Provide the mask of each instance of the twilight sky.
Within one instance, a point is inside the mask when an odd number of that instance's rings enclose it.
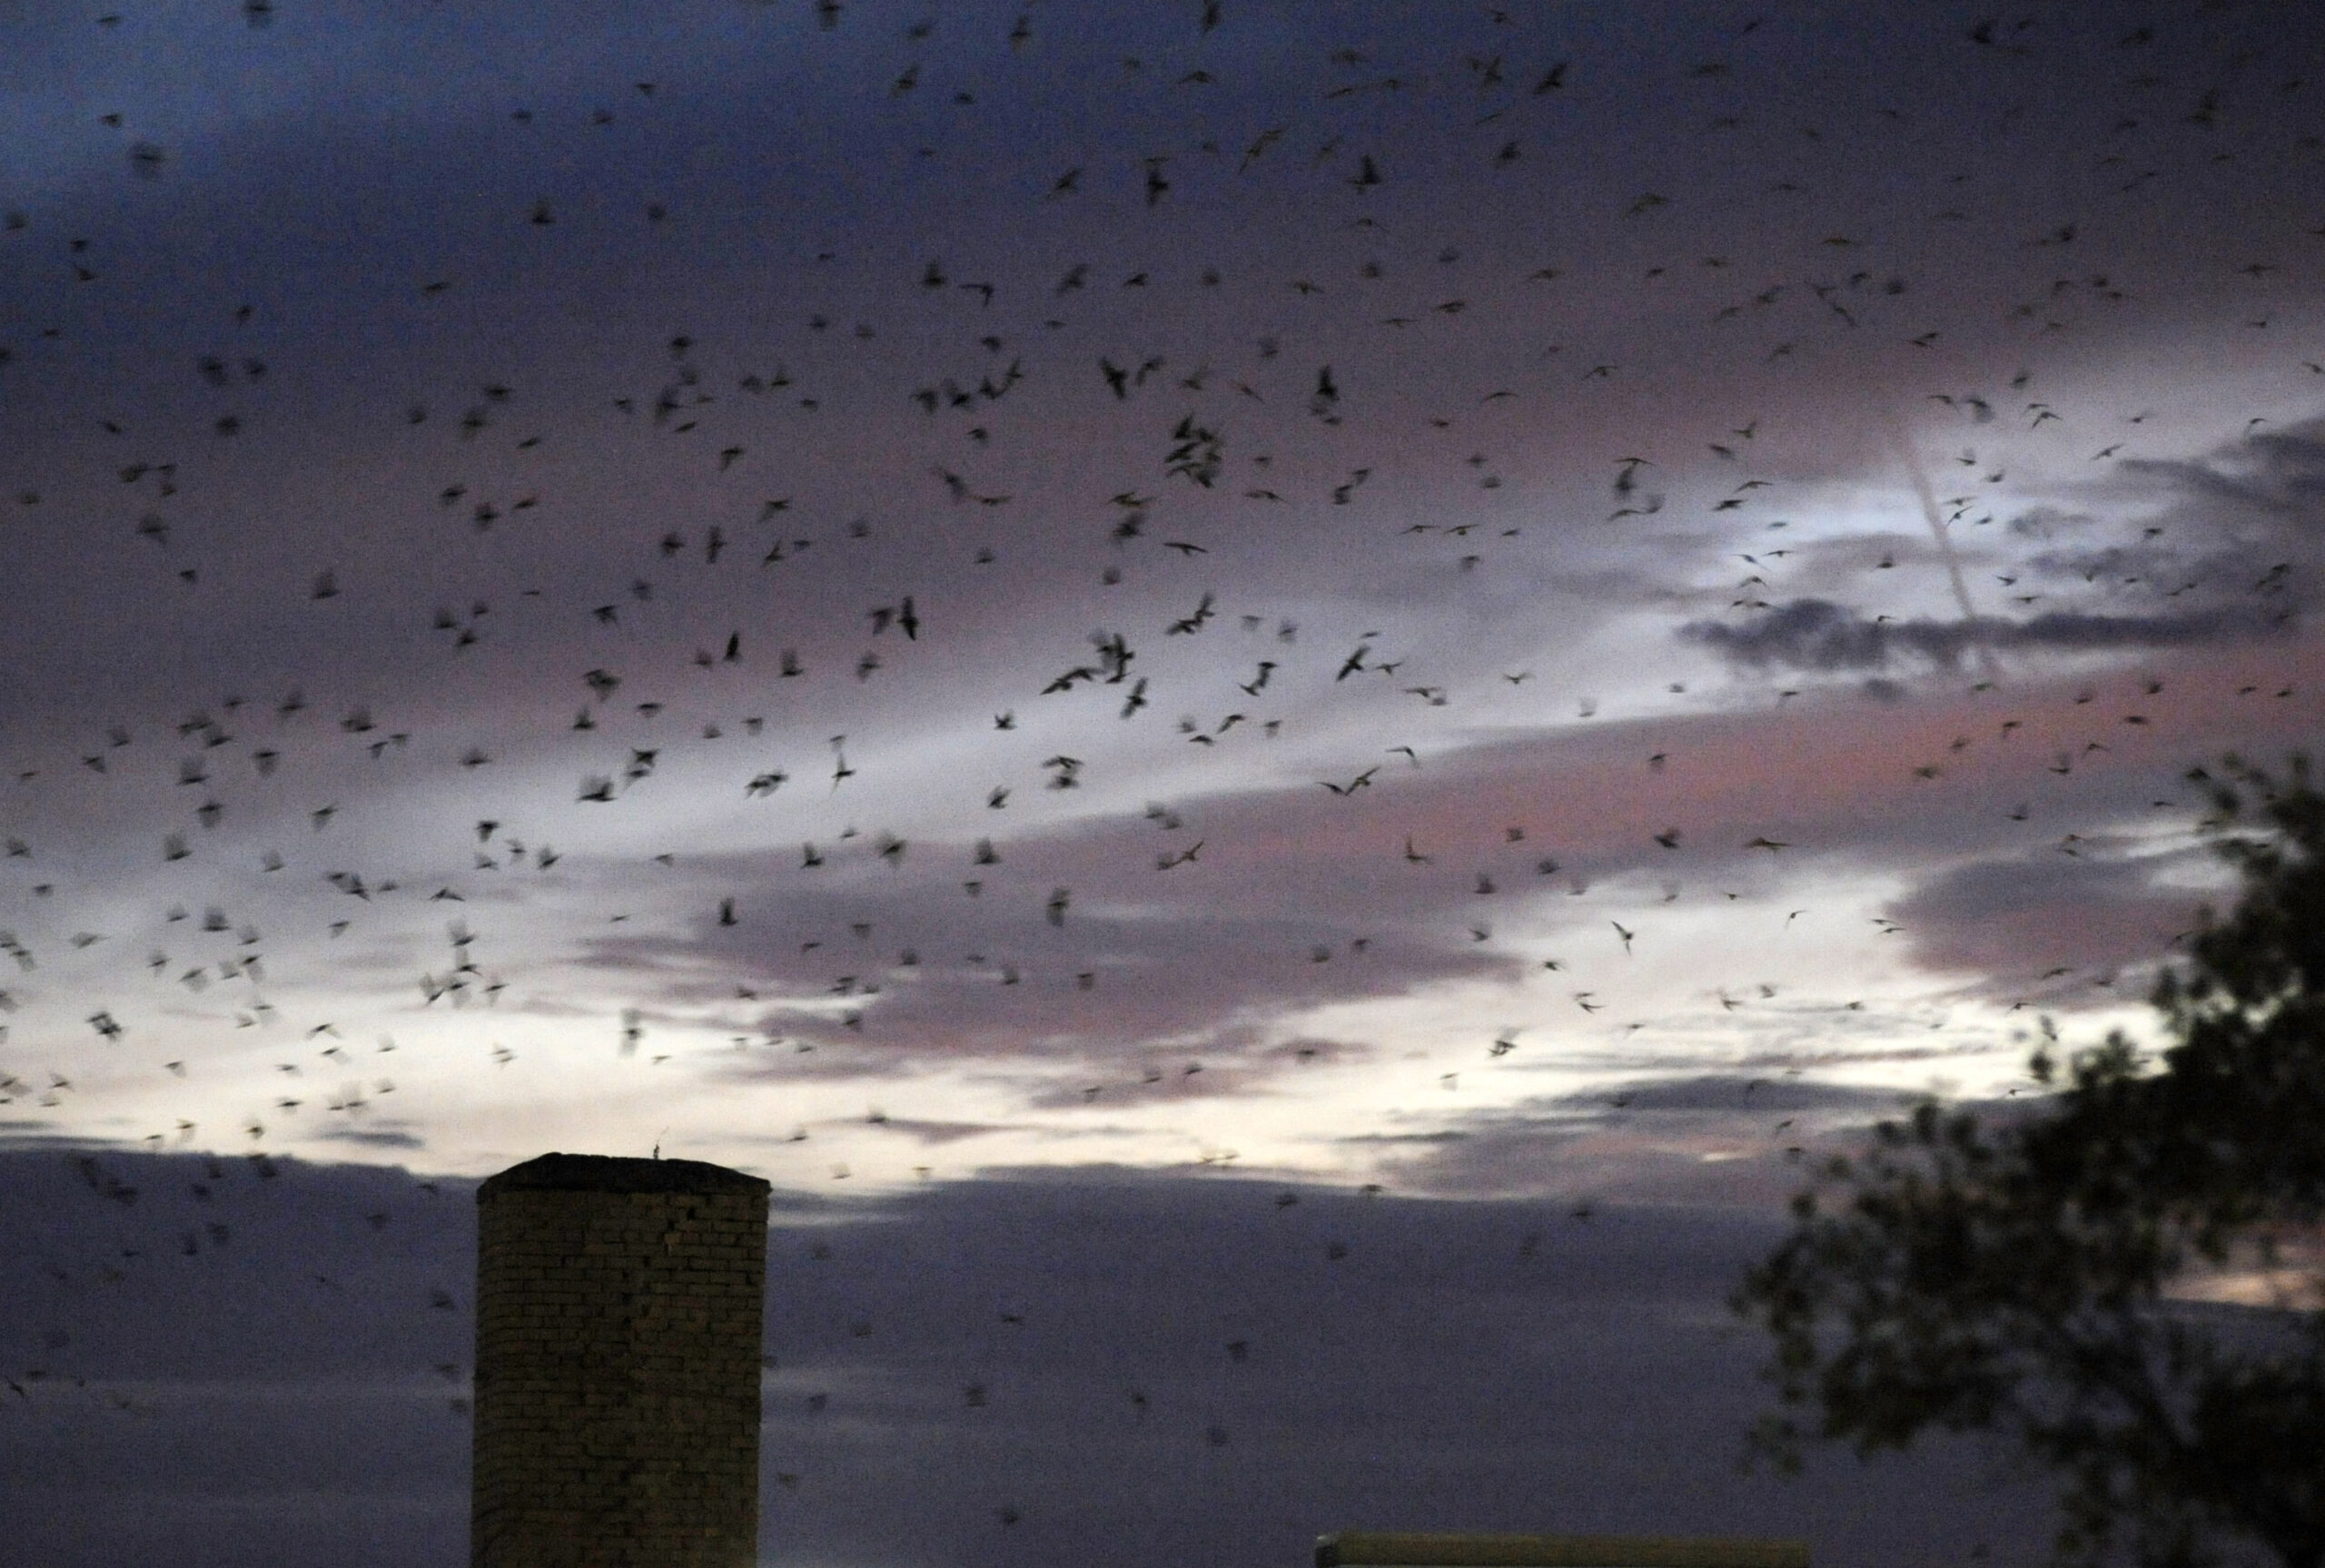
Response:
[[[1381,1191],[1489,1229],[1508,1212],[1636,1211],[1650,1247],[1592,1265],[1630,1291],[1666,1252],[1698,1287],[1796,1183],[1799,1159],[1922,1092],[2009,1100],[2040,1017],[2079,1040],[2142,1019],[2145,981],[2221,883],[2184,772],[2229,750],[2275,762],[2317,736],[2325,539],[2325,17],[2275,4],[1646,5],[738,0],[370,6],[321,0],[0,0],[0,1135],[13,1147],[290,1159],[317,1184],[477,1177],[549,1148],[721,1160],[858,1225],[1000,1235],[1065,1192],[1199,1228],[1207,1191]],[[911,1549],[856,1543],[832,1562],[907,1561]]]

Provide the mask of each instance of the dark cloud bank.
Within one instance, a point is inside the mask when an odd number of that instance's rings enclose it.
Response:
[[[1751,1373],[1764,1351],[1724,1313],[1724,1293],[1778,1233],[1772,1214],[1707,1207],[1605,1207],[1578,1221],[1563,1202],[1429,1200],[1286,1187],[1223,1173],[1153,1177],[1104,1169],[1006,1175],[852,1203],[778,1195],[767,1311],[763,1561],[872,1563],[1301,1563],[1315,1533],[1350,1526],[1806,1535],[1821,1563],[1952,1563],[1983,1542],[1996,1563],[2035,1562],[2049,1527],[2046,1493],[1985,1447],[1952,1443],[1866,1465],[1835,1455],[1796,1482],[1737,1473],[1741,1430],[1765,1403]],[[52,1144],[0,1154],[0,1243],[23,1264],[0,1278],[0,1422],[11,1459],[0,1489],[19,1562],[401,1565],[458,1562],[465,1544],[473,1185],[386,1169],[74,1150]]]

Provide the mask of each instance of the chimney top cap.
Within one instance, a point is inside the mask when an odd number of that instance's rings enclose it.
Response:
[[[510,1189],[618,1193],[768,1193],[772,1188],[767,1180],[709,1163],[685,1159],[652,1159],[553,1152],[517,1164],[488,1178],[477,1190],[480,1202]]]

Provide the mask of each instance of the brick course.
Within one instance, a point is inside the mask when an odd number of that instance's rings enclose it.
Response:
[[[705,1163],[549,1154],[503,1171],[480,1187],[471,1568],[743,1568],[756,1562],[761,1350],[769,1184]]]

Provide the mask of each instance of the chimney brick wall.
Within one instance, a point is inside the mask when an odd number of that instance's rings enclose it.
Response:
[[[499,1174],[480,1188],[471,1568],[743,1568],[756,1562],[762,1336],[768,1183],[707,1163],[549,1154]]]

